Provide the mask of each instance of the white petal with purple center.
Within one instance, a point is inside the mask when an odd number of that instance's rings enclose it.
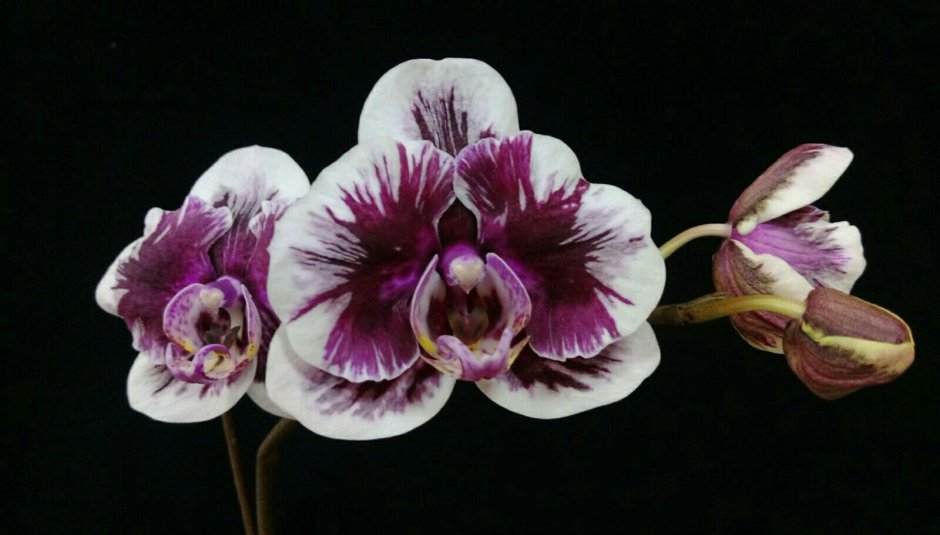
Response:
[[[396,436],[410,431],[426,422],[439,412],[451,394],[455,381],[420,361],[393,380],[353,383],[323,371],[304,362],[293,350],[282,328],[275,333],[269,352],[266,384],[272,401],[279,407],[313,432],[331,438],[354,440],[367,440]]]
[[[849,149],[820,144],[804,144],[789,151],[762,173],[738,198],[732,208],[729,217],[730,222],[740,234],[747,235],[760,223],[770,220],[808,205],[818,199],[829,190],[851,163],[853,156]]]
[[[525,132],[502,140],[483,140],[460,153],[455,188],[458,199],[477,215],[480,246],[499,254],[523,283],[532,301],[532,316],[527,329],[532,349],[538,354],[552,359],[594,355],[613,341],[631,332],[644,322],[660,298],[665,282],[665,265],[650,237],[650,214],[641,202],[617,187],[590,184],[582,178],[576,156],[563,142],[553,138]]]
[[[435,224],[453,200],[452,159],[426,142],[398,142],[388,139],[376,139],[353,148],[318,176],[308,195],[294,203],[280,219],[270,246],[271,266],[268,289],[273,308],[284,324],[292,346],[305,361],[353,382],[394,378],[408,370],[420,355],[409,322],[410,301],[421,274],[439,247]]]
[[[571,358],[561,362],[543,358],[526,348],[507,373],[492,380],[481,381],[476,384],[484,394],[499,405],[509,410],[529,417],[546,419],[564,417],[621,400],[634,391],[656,368],[660,361],[660,350],[652,329],[647,323],[643,323],[631,334],[606,347],[597,356],[590,358]]]
[[[184,423],[205,421],[219,416],[234,406],[252,384],[257,365],[257,360],[253,360],[241,371],[227,378],[207,384],[185,382],[174,378],[165,365],[154,363],[152,356],[142,353],[135,360],[128,377],[127,390],[130,407],[156,420],[173,423]]]
[[[501,76],[487,64],[473,59],[449,58],[439,61],[420,59],[407,61],[391,69],[377,82],[365,102],[359,122],[359,142],[383,136],[406,140],[426,140],[452,155],[456,155],[461,149],[483,137],[512,135],[518,131],[518,120],[515,100],[509,87]]]

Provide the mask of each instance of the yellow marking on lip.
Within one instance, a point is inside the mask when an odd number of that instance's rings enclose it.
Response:
[[[433,356],[438,356],[438,350],[436,345],[428,336],[424,335],[419,335],[416,337],[420,346],[428,353]]]

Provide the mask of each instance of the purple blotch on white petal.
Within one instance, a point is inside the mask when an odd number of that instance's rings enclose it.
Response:
[[[410,60],[396,66],[380,78],[366,100],[360,117],[358,138],[360,142],[383,136],[406,140],[424,140],[432,142],[438,148],[452,155],[481,138],[515,134],[518,130],[518,120],[515,100],[509,87],[501,76],[487,64],[473,59],[450,58],[438,61],[423,59]]]
[[[114,290],[122,293],[117,304],[117,313],[124,319],[134,336],[134,347],[142,352],[158,347],[160,353],[167,340],[162,327],[164,307],[179,291],[191,284],[209,282],[217,277],[207,252],[211,245],[232,226],[231,212],[226,208],[212,208],[197,197],[190,196],[179,210],[161,213],[159,222],[148,222],[151,230],[125,259],[117,265]]]
[[[507,373],[491,380],[477,382],[478,386],[485,395],[504,408],[523,415],[535,418],[557,418],[571,415],[621,400],[635,390],[656,368],[660,360],[660,351],[652,328],[644,322],[634,333],[615,342],[592,358],[571,358],[561,362],[540,357],[530,349],[525,348]]]
[[[729,214],[729,222],[741,235],[747,235],[759,224],[808,205],[823,196],[846,170],[853,158],[852,152],[846,148],[820,144],[803,144],[787,152],[758,177],[737,199]]]
[[[540,355],[559,360],[574,356],[592,356],[614,340],[635,330],[655,307],[665,284],[665,265],[650,237],[650,213],[640,202],[624,191],[611,186],[590,184],[582,178],[576,156],[563,142],[553,138],[525,132],[502,140],[483,140],[460,153],[455,188],[458,199],[477,215],[480,245],[500,255],[523,283],[532,301],[532,317],[527,330],[532,348]]]
[[[321,173],[307,196],[294,203],[279,220],[270,248],[272,264],[268,287],[272,306],[285,323],[292,345],[304,360],[352,381],[381,380],[395,377],[407,370],[419,356],[409,320],[410,302],[419,278],[439,246],[434,225],[453,201],[452,158],[425,142],[403,142],[381,139],[358,145]]]
[[[99,307],[110,314],[114,315],[118,315],[118,304],[127,290],[118,287],[118,267],[127,261],[135,252],[144,238],[139,238],[125,247],[122,251],[111,264],[102,278],[96,287],[95,294],[96,301]]]
[[[368,440],[395,436],[408,432],[430,420],[443,406],[451,394],[455,380],[443,375],[420,360],[394,380],[353,383],[323,371],[303,361],[291,347],[282,328],[274,336],[269,353],[267,387],[272,401],[280,408],[315,433],[332,438],[354,440]]]

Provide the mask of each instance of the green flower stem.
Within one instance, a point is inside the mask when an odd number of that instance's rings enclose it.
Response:
[[[668,258],[673,253],[687,243],[697,238],[709,236],[715,237],[728,238],[731,234],[731,226],[723,222],[718,224],[705,224],[696,226],[688,229],[677,235],[660,247],[660,251],[664,259]]]
[[[273,428],[259,447],[257,454],[256,467],[256,506],[258,521],[258,530],[260,535],[270,535],[274,533],[274,524],[271,512],[272,499],[275,477],[275,473],[280,454],[279,447],[296,427],[297,421],[286,418],[282,418]]]
[[[244,480],[244,475],[237,440],[234,424],[234,418],[229,410],[222,415],[222,421],[231,469],[240,509],[244,528],[246,535],[255,535],[255,530],[254,521],[252,517],[251,502],[248,494],[248,490]]]
[[[658,306],[647,320],[652,324],[661,325],[684,325],[709,321],[731,315],[745,312],[760,311],[776,313],[795,319],[800,319],[805,311],[805,303],[776,295],[762,295],[730,296],[723,294],[711,294],[686,303]]]

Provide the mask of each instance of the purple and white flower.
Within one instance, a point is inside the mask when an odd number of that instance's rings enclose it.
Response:
[[[126,247],[108,269],[96,290],[96,299],[101,308],[124,319],[133,335],[133,346],[139,353],[128,376],[127,391],[131,407],[155,419],[170,422],[193,422],[211,419],[226,412],[248,391],[260,406],[277,414],[282,414],[267,398],[263,384],[268,345],[279,323],[271,308],[266,288],[269,259],[267,248],[274,232],[275,223],[289,204],[306,193],[310,183],[302,170],[288,155],[278,150],[255,146],[235,150],[223,156],[198,179],[182,207],[174,211],[151,209],[145,219],[144,235]]]
[[[836,289],[848,293],[866,267],[859,230],[845,222],[831,223],[828,213],[810,205],[828,191],[850,164],[853,155],[849,149],[820,144],[804,144],[789,151],[766,170],[737,199],[729,214],[730,236],[721,245],[713,260],[713,281],[718,290],[732,295],[773,294],[803,302],[813,288],[823,287]],[[771,312],[748,312],[731,316],[731,321],[743,338],[756,348],[777,353],[783,353],[782,341],[788,318]]]
[[[267,383],[273,402],[314,432],[335,438],[368,439],[398,435],[423,424],[442,408],[458,379],[473,381],[495,402],[515,412],[538,418],[562,417],[622,399],[657,367],[660,351],[646,319],[661,295],[665,277],[664,263],[650,237],[650,213],[639,201],[617,187],[588,184],[572,151],[558,139],[518,130],[515,103],[508,86],[492,68],[476,60],[408,61],[383,76],[367,99],[360,123],[359,144],[319,174],[307,195],[285,211],[271,243],[270,300],[282,322],[270,349]]]

